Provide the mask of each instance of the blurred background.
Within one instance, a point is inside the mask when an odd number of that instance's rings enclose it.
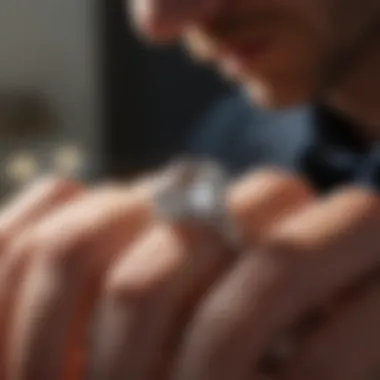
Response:
[[[221,79],[209,68],[195,65],[178,46],[168,47],[155,47],[144,44],[137,40],[130,28],[124,0],[0,0],[0,191],[2,195],[48,171],[91,181],[106,177],[129,178],[161,166],[178,155],[189,154],[207,155],[222,161],[237,173],[246,170],[252,163],[265,162],[265,155],[290,136],[305,139],[304,119],[308,118],[308,110],[294,110],[280,114],[270,114],[250,106],[241,91],[236,86]],[[273,148],[259,144],[263,123],[266,133],[273,133]],[[278,132],[278,120],[294,129]],[[281,159],[286,164],[287,156],[286,151]]]

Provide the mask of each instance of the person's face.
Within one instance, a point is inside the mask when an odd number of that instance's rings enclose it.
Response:
[[[378,0],[131,0],[133,21],[144,34],[156,39],[183,38],[196,57],[203,59],[211,59],[223,72],[242,81],[250,91],[257,102],[263,105],[275,107],[290,106],[309,101],[323,87],[337,61],[357,43],[370,20],[371,15],[380,8]]]

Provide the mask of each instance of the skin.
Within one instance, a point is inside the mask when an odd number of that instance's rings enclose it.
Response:
[[[380,68],[380,3],[376,0],[236,0],[232,2],[224,0],[172,0],[130,1],[134,24],[139,32],[150,39],[162,42],[178,39],[184,41],[197,60],[210,60],[226,75],[236,79],[244,85],[256,103],[266,107],[285,107],[297,105],[317,98],[327,103],[361,124],[361,132],[379,137]],[[239,54],[238,47],[243,43],[243,50],[254,54]]]
[[[243,177],[229,189],[227,203],[232,216],[243,233],[245,247],[240,251],[231,251],[215,236],[206,231],[191,230],[155,220],[151,198],[157,183],[153,179],[128,186],[112,185],[87,190],[76,184],[59,181],[46,182],[20,196],[3,211],[0,291],[0,362],[1,378],[14,380],[83,379],[89,370],[94,379],[259,379],[280,379],[357,380],[377,372],[380,358],[380,333],[377,321],[380,316],[379,277],[371,277],[378,268],[380,243],[378,233],[380,203],[378,197],[361,189],[349,188],[322,198],[317,197],[304,181],[277,171],[266,169]],[[271,347],[293,328],[298,328],[310,313],[323,310],[322,317],[298,335],[294,348],[276,372],[269,372],[261,363]],[[95,336],[89,349],[88,330],[97,312]]]
[[[82,380],[88,371],[93,379],[183,380],[360,380],[378,374],[380,358],[380,287],[378,278],[380,243],[378,232],[380,217],[380,199],[368,190],[352,187],[338,190],[327,196],[317,197],[305,180],[271,169],[264,169],[247,175],[230,186],[226,200],[227,206],[243,237],[242,249],[232,250],[210,231],[191,229],[156,219],[152,200],[157,184],[156,177],[126,185],[114,184],[88,189],[80,184],[57,180],[44,181],[7,203],[0,216],[0,378],[6,380]],[[136,26],[147,35],[162,41],[179,37],[190,40],[203,59],[214,59],[229,42],[222,32],[227,18],[249,14],[258,21],[263,17],[268,23],[243,31],[250,36],[259,32],[270,35],[271,47],[259,60],[247,63],[241,75],[265,104],[297,103],[314,95],[327,80],[328,74],[343,51],[350,51],[378,10],[378,2],[369,0],[327,0],[205,1],[137,0],[131,3]],[[281,362],[268,365],[268,355],[283,342],[291,344]],[[342,94],[322,88],[337,102],[350,98],[348,89]],[[91,342],[88,335],[92,326]]]

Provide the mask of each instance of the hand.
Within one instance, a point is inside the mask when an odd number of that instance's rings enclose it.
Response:
[[[327,199],[316,199],[301,181],[278,173],[262,172],[242,181],[230,190],[229,209],[246,238],[247,252],[234,256],[228,255],[216,239],[206,234],[185,231],[154,220],[150,201],[153,189],[145,183],[128,189],[121,186],[85,191],[67,191],[66,201],[47,201],[56,198],[45,196],[24,209],[16,202],[12,226],[8,228],[0,265],[0,310],[7,310],[1,317],[1,357],[7,380],[82,379],[83,375],[79,361],[86,343],[83,339],[95,308],[99,308],[94,355],[94,374],[100,379],[217,379],[261,379],[258,364],[273,342],[310,310],[332,300],[350,285],[355,285],[378,266],[378,242],[376,231],[379,215],[377,198],[358,190],[347,191]],[[376,325],[376,283],[350,299],[327,320],[324,328],[304,337],[299,344],[301,354],[296,351],[278,377],[282,379],[357,379],[349,376],[372,370],[378,359],[380,334]],[[328,355],[324,348],[332,338],[334,342]],[[355,352],[355,360],[343,364]],[[357,352],[358,338],[363,349]],[[374,314],[366,313],[373,307]]]
[[[118,378],[127,373],[136,378],[144,378],[145,374],[164,372],[171,362],[172,351],[162,358],[158,349],[169,345],[168,336],[175,343],[187,319],[187,311],[191,312],[205,291],[234,260],[234,256],[223,255],[222,248],[218,242],[206,235],[197,236],[154,220],[153,209],[151,201],[154,190],[153,181],[144,181],[131,187],[111,186],[87,190],[70,183],[55,181],[39,185],[14,201],[2,214],[2,234],[4,242],[1,255],[0,272],[0,337],[0,377],[7,380],[46,379],[81,379],[84,374],[85,349],[89,342],[84,340],[94,312],[100,306],[97,346],[95,352],[101,354],[94,364],[100,378]],[[231,210],[242,226],[249,225],[247,233],[257,234],[277,218],[304,204],[309,194],[303,189],[298,189],[298,181],[271,173],[262,173],[231,191]],[[251,223],[253,211],[260,223]],[[150,322],[150,312],[155,312],[153,326]],[[137,337],[132,341],[128,338],[132,333]],[[102,303],[97,301],[102,293]]]
[[[0,235],[1,239],[0,264],[0,379],[44,379],[77,378],[81,367],[82,354],[80,340],[91,313],[102,277],[117,252],[127,245],[150,218],[151,180],[129,188],[111,185],[89,190],[77,184],[59,180],[43,180],[19,196],[4,209],[0,216]]]
[[[302,210],[280,220],[270,228],[261,244],[254,244],[218,282],[207,295],[197,311],[183,342],[176,368],[175,379],[186,380],[268,379],[291,380],[347,380],[372,379],[379,375],[380,351],[380,283],[379,264],[380,240],[378,234],[380,218],[379,198],[367,191],[352,188],[341,191],[328,197],[308,202]],[[274,373],[263,373],[261,363],[267,352],[292,329],[302,331],[292,347],[288,347],[288,360]],[[319,320],[309,324],[306,318],[320,313]]]
[[[234,259],[217,251],[196,249],[185,237],[181,239],[190,255],[183,258],[183,245],[178,246],[178,235],[144,236],[126,259],[119,262],[104,294],[100,322],[101,330],[95,368],[99,379],[111,378],[197,380],[222,379],[347,380],[359,380],[376,371],[380,357],[380,331],[378,324],[380,309],[379,283],[370,280],[378,268],[380,243],[376,233],[380,218],[379,199],[365,190],[346,189],[325,198],[318,199],[299,181],[270,173],[264,173],[247,179],[231,190],[230,210],[246,236],[246,242],[251,248]],[[264,373],[261,361],[292,327],[301,332],[288,360],[274,373]],[[306,329],[309,315],[321,312],[323,318]],[[159,246],[165,247],[170,256],[156,256],[160,251]],[[164,270],[157,276],[155,258]],[[135,265],[143,257],[143,266]]]

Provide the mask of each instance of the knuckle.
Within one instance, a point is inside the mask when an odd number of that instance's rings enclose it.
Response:
[[[136,234],[145,221],[144,216],[145,204],[130,198],[121,186],[108,184],[97,188],[71,203],[66,205],[34,225],[32,233],[39,247],[39,252],[51,261],[54,266],[65,268],[82,268],[89,265],[99,258],[101,262],[103,257],[113,256],[114,251],[121,249],[125,241]],[[61,191],[66,184],[55,183],[57,191]]]
[[[42,182],[41,186],[44,190],[44,197],[59,201],[68,197],[73,196],[79,193],[83,190],[82,186],[74,181],[66,179],[53,178],[49,178]]]
[[[148,299],[152,297],[155,292],[157,292],[157,287],[155,283],[147,281],[132,281],[122,277],[117,274],[112,276],[106,281],[105,288],[105,298],[110,301],[116,304],[122,305],[127,304],[131,302],[143,302]]]
[[[54,268],[63,272],[68,271],[71,273],[81,273],[90,268],[94,254],[96,251],[96,243],[86,235],[81,234],[73,236],[65,231],[57,232],[58,236],[54,236],[49,234],[37,236],[35,245],[38,250],[37,254],[48,261]]]
[[[47,257],[52,256],[52,253],[58,250],[58,244],[49,239],[47,235],[41,234],[37,234],[34,230],[30,230],[25,234],[23,238],[20,242],[21,243],[15,246],[21,250],[26,253],[27,252],[34,257]]]
[[[121,305],[126,304],[132,301],[141,299],[142,293],[137,291],[137,289],[133,289],[118,278],[111,277],[105,282],[104,295],[105,299],[117,305]]]
[[[12,250],[16,252],[33,253],[37,252],[41,250],[45,243],[43,239],[38,239],[38,236],[34,234],[32,228],[23,232],[17,239],[13,239],[9,245]]]
[[[230,191],[230,202],[238,207],[246,205],[257,193],[260,197],[273,195],[285,197],[285,196],[294,198],[296,200],[300,198],[310,198],[313,194],[311,188],[306,181],[289,173],[267,168],[257,171],[253,175],[249,174],[240,180],[237,184],[233,185]]]
[[[277,190],[277,194],[284,199],[296,203],[303,203],[313,198],[313,192],[308,184],[302,179],[298,177],[289,174],[287,175],[278,176],[275,183]]]
[[[48,211],[70,199],[80,192],[81,188],[73,182],[63,180],[59,180],[51,178],[46,178],[37,182],[10,199],[0,213],[0,223],[2,231],[8,231],[13,234],[23,229],[37,219],[44,216]]]
[[[251,229],[257,225],[254,222],[259,214],[260,224],[256,229],[263,229],[259,226],[265,225],[294,209],[310,202],[313,197],[313,192],[306,182],[300,178],[287,173],[269,169],[264,169],[252,175],[249,175],[231,188],[227,200],[229,208],[240,224],[249,224]],[[256,218],[252,218],[254,212]]]
[[[348,187],[332,195],[328,200],[330,204],[334,204],[334,208],[336,209],[337,213],[344,214],[353,219],[362,219],[363,221],[373,219],[373,218],[377,219],[380,214],[380,198],[371,191],[367,189],[363,189],[352,187]]]
[[[38,252],[42,249],[43,241],[39,242],[35,237],[30,231],[24,231],[24,233],[19,234],[16,240],[13,235],[8,238],[2,249],[2,263],[1,267],[3,276],[3,272],[9,270],[8,265],[18,265],[17,262],[24,262],[29,259],[35,257],[37,252]]]
[[[106,294],[112,299],[119,300],[123,302],[133,299],[143,299],[148,298],[174,287],[181,274],[185,274],[188,262],[186,258],[185,249],[169,231],[165,228],[154,228],[151,232],[144,236],[135,243],[135,245],[129,248],[127,254],[119,259],[109,273],[106,282]]]
[[[120,271],[116,271],[106,280],[105,291],[106,297],[118,303],[124,304],[133,301],[143,302],[150,300],[154,297],[164,293],[170,289],[173,285],[179,271],[167,270],[161,270],[158,272],[155,270],[147,271],[140,276],[129,276],[129,273],[134,269],[132,265],[127,272]]]
[[[379,219],[379,201],[376,197],[358,189],[345,189],[315,202],[311,202],[295,212],[281,217],[263,234],[262,241],[264,248],[274,256],[290,259],[316,258],[325,252],[339,251],[343,249],[341,244],[356,241],[363,245],[365,240],[373,236],[373,230]]]
[[[25,250],[32,253],[35,258],[48,262],[52,267],[62,271],[69,269],[72,270],[80,270],[83,265],[83,258],[91,253],[87,240],[77,237],[73,238],[65,229],[63,225],[61,231],[53,230],[46,231],[46,230],[37,225],[35,228],[31,229],[25,234],[24,243]]]

